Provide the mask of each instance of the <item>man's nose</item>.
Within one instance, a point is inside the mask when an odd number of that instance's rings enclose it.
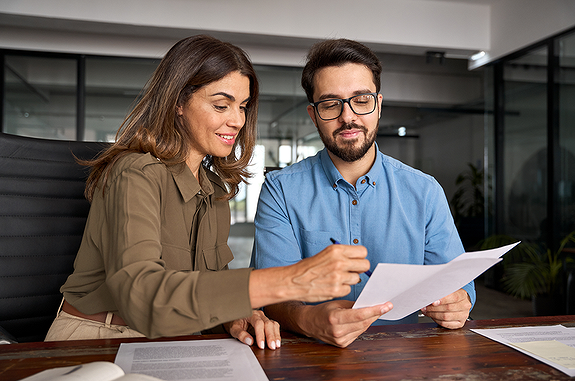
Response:
[[[357,116],[351,108],[350,104],[348,102],[344,102],[342,112],[340,116],[340,120],[344,123],[350,123],[350,122],[355,120]]]

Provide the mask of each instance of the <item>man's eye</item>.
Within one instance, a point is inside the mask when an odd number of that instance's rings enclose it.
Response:
[[[360,97],[358,98],[354,98],[352,101],[353,103],[358,104],[365,104],[370,102],[370,98],[368,97]]]
[[[326,110],[334,109],[335,108],[339,107],[339,102],[325,102],[320,104],[320,107]]]

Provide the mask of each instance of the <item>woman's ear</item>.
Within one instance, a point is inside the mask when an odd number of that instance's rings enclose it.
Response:
[[[183,114],[183,110],[182,106],[177,105],[176,108],[176,115],[178,116],[182,116]]]

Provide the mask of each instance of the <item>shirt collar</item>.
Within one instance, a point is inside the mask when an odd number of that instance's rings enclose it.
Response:
[[[320,152],[320,159],[326,175],[332,186],[335,189],[339,181],[346,181],[339,172],[333,163],[325,146]],[[382,165],[382,155],[379,150],[378,144],[374,142],[376,150],[376,158],[374,163],[368,173],[359,179],[366,178],[370,186],[374,186],[378,183],[378,179],[381,175],[383,166]]]
[[[378,144],[374,142],[376,150],[376,157],[374,163],[368,173],[364,176],[368,182],[370,186],[374,186],[377,184],[378,180],[381,176],[383,171],[383,156],[379,149]]]
[[[320,159],[326,175],[331,185],[335,189],[339,180],[345,181],[333,163],[326,148],[320,151]]]
[[[184,162],[183,164],[176,166],[171,170],[172,176],[181,195],[184,201],[186,203],[202,191],[207,195],[213,194],[214,190],[211,182],[208,177],[204,168],[200,164],[199,175],[203,187],[202,187],[189,168]]]

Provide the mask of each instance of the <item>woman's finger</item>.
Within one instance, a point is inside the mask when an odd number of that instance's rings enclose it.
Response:
[[[265,315],[262,311],[254,311],[254,313],[250,319],[250,322],[254,330],[257,345],[262,349],[265,348],[266,343],[269,348],[273,350],[277,349],[281,344],[281,337],[279,331],[279,323],[269,319]]]
[[[279,323],[273,320],[269,319],[268,320],[265,325],[265,332],[268,345],[271,349],[278,349],[281,345],[281,340],[280,327]]]

